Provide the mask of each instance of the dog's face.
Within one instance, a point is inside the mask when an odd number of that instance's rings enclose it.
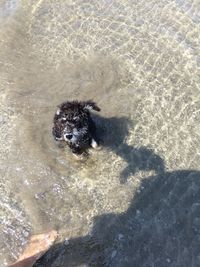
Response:
[[[84,134],[86,134],[88,131],[90,116],[89,110],[93,110],[100,111],[100,110],[95,103],[91,101],[83,102],[71,101],[73,102],[67,102],[60,105],[54,117],[54,121],[53,134],[57,141],[58,140],[64,140],[68,142],[69,143],[74,143],[78,142]]]

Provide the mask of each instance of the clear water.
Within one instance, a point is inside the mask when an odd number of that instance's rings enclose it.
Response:
[[[0,91],[0,222],[0,265],[5,266],[16,259],[31,234],[43,232],[53,228],[59,230],[59,239],[50,252],[39,262],[36,266],[114,266],[200,266],[199,240],[200,236],[200,166],[200,103],[199,99],[200,85],[200,1],[181,0],[119,1],[106,0],[98,1],[49,0],[29,1],[5,0],[0,2]],[[88,159],[83,162],[76,161],[66,147],[59,147],[54,141],[51,134],[52,120],[57,105],[69,99],[94,99],[102,109],[101,114],[94,117],[102,138],[102,147],[100,151],[91,151]]]

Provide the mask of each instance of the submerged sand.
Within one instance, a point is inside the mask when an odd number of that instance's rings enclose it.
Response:
[[[181,0],[119,1],[105,0],[99,1],[63,0],[53,1],[49,0],[29,1],[6,0],[0,2],[0,91],[0,223],[0,265],[4,266],[17,258],[31,235],[57,228],[60,235],[57,243],[37,265],[42,267],[103,266],[123,267],[172,266],[177,267],[200,266],[200,166],[200,103],[199,99],[200,85],[200,1]],[[60,102],[71,99],[85,100],[89,98],[96,101],[103,111],[94,117],[102,138],[102,149],[97,152],[92,151],[88,161],[78,162],[73,159],[67,148],[60,148],[54,141],[51,134],[52,120],[56,107]]]

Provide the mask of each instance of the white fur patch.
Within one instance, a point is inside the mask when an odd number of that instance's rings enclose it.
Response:
[[[87,105],[83,108],[90,110],[93,110],[93,107],[91,105]]]
[[[59,108],[56,112],[57,115],[59,115],[61,110]]]
[[[74,128],[73,130],[73,134],[77,136],[85,134],[87,132],[87,128],[86,127],[82,127],[82,129],[81,127],[78,131],[77,128]]]
[[[62,136],[61,138],[56,137],[54,138],[58,141],[62,141],[63,140]]]
[[[97,148],[98,146],[97,142],[93,139],[92,138],[91,145],[93,148]]]

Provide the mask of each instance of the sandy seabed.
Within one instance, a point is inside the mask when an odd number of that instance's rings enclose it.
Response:
[[[5,266],[16,259],[31,235],[57,228],[59,232],[59,240],[46,255],[37,263],[37,267],[76,267],[80,266],[147,267],[151,266],[196,267],[200,266],[200,107],[199,95],[200,90],[200,4],[198,0],[190,1],[172,0],[126,1],[110,0],[92,1],[74,0],[42,1],[5,0],[0,2],[0,162],[0,265]],[[96,152],[91,151],[88,159],[84,162],[75,162],[67,148],[57,146],[51,135],[52,119],[57,105],[66,100],[76,99],[85,100],[89,98],[96,101],[102,110],[100,115],[93,115],[102,139],[102,149]]]

